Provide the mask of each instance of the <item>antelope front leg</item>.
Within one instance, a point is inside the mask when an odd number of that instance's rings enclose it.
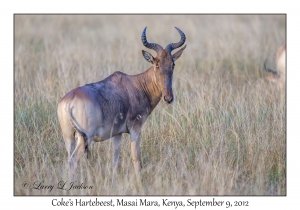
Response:
[[[139,177],[142,166],[141,165],[141,161],[140,146],[141,142],[140,135],[140,131],[139,133],[135,132],[131,132],[131,150],[132,158],[135,170],[136,175]]]
[[[114,158],[113,156],[114,166],[114,170],[116,170],[118,166],[119,162],[119,159],[121,147],[122,134],[119,134],[115,136],[112,139],[113,152]]]
[[[122,134],[121,134],[114,136],[112,139],[113,155],[113,167],[112,182],[113,186],[115,186],[116,176],[117,171],[119,163],[119,158],[120,154],[121,144]]]

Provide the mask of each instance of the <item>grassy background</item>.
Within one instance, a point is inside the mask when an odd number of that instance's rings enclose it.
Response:
[[[264,79],[263,63],[266,58],[270,67],[275,68],[274,57],[277,50],[285,41],[286,16],[281,15],[89,15],[15,15],[14,94],[14,195],[286,195],[286,104],[285,91],[281,91]],[[121,166],[116,179],[116,185],[112,185],[112,156],[111,142],[91,143],[91,160],[80,160],[78,181],[94,188],[68,191],[59,189],[48,190],[24,189],[24,183],[43,182],[43,185],[56,185],[60,181],[67,181],[67,154],[56,114],[56,108],[60,98],[75,87],[102,80],[115,71],[122,71],[128,74],[136,74],[145,71],[150,65],[143,57],[141,51],[144,47],[140,38],[144,26],[148,26],[147,33],[148,41],[158,43],[164,47],[171,42],[177,42],[180,37],[174,26],[179,27],[187,36],[187,47],[182,56],[176,63],[173,82],[174,102],[171,106],[160,102],[144,126],[142,137],[143,187],[138,187],[135,181],[133,165],[131,161],[129,135],[124,134],[121,155]],[[146,49],[155,56],[156,52]]]

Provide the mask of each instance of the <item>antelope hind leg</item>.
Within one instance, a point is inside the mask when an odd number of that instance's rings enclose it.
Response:
[[[76,135],[77,137],[77,142],[76,146],[71,155],[69,159],[69,161],[72,167],[71,171],[74,177],[75,173],[76,175],[76,170],[78,163],[78,162],[81,158],[85,152],[86,150],[85,146],[84,139],[82,136],[77,133]]]

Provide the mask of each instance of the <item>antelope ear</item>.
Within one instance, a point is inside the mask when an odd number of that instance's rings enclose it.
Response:
[[[154,62],[154,57],[149,53],[143,50],[142,49],[142,53],[145,59],[149,62],[153,64]]]
[[[188,45],[186,45],[178,51],[172,55],[173,57],[173,61],[175,62],[181,55],[183,51],[186,47]]]

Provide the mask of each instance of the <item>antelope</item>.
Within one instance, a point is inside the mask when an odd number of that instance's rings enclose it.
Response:
[[[146,31],[147,27],[145,27],[142,33],[141,39],[144,46],[155,51],[158,55],[154,57],[148,52],[142,50],[143,57],[153,65],[145,72],[135,75],[130,75],[117,71],[101,81],[84,85],[76,88],[67,93],[58,104],[57,112],[68,156],[69,171],[74,172],[81,157],[85,154],[88,159],[90,155],[89,146],[93,141],[98,142],[112,138],[113,162],[114,169],[118,165],[121,145],[122,133],[126,133],[130,134],[131,144],[131,154],[135,172],[138,176],[142,168],[140,147],[141,143],[141,129],[148,117],[159,102],[161,98],[168,104],[172,103],[174,99],[172,88],[172,77],[175,65],[175,61],[179,58],[186,47],[186,45],[172,55],[172,51],[182,46],[185,42],[186,36],[179,28],[175,27],[181,37],[180,41],[176,43],[170,43],[164,49],[159,44],[147,42]]]
[[[273,82],[277,83],[280,88],[283,88],[285,84],[285,80],[286,64],[286,45],[282,45],[278,50],[276,56],[276,70],[270,69],[266,67],[266,62],[265,60],[264,67],[265,71],[267,71],[266,79],[272,82]]]

